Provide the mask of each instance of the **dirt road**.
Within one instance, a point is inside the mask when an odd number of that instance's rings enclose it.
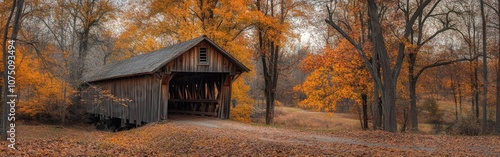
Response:
[[[186,117],[173,117],[173,119],[166,122],[155,123],[134,129],[115,133],[109,132],[97,131],[90,126],[83,126],[62,128],[57,126],[43,125],[19,125],[18,141],[16,144],[17,150],[9,150],[6,142],[0,142],[0,156],[10,155],[15,156],[66,156],[70,155],[111,156],[211,156],[288,156],[292,155],[329,156],[444,156],[448,155],[455,156],[500,156],[500,136],[484,136],[472,137],[437,135],[426,135],[399,133],[389,133],[381,131],[342,131],[338,132],[318,131],[310,131],[252,124],[241,123],[228,120],[221,120],[212,118]]]
[[[412,155],[417,156],[440,155],[468,155],[491,156],[500,156],[500,148],[499,137],[491,136],[468,137],[437,135],[425,135],[398,133],[389,133],[381,131],[364,131],[342,132],[332,133],[304,131],[282,128],[259,126],[245,124],[235,122],[210,119],[184,119],[180,118],[173,121],[174,124],[187,127],[197,127],[204,130],[208,128],[217,129],[223,132],[226,132],[228,137],[235,138],[242,138],[257,139],[257,142],[269,143],[286,146],[292,149],[301,149],[307,147],[313,148],[310,150],[305,150],[304,154],[323,155],[358,155],[362,156],[367,155],[383,155],[387,153],[393,155]]]

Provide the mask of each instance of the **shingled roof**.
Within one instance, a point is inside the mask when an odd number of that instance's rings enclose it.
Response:
[[[132,76],[146,74],[151,74],[157,71],[171,61],[178,57],[192,48],[203,41],[207,41],[209,43],[217,49],[230,60],[234,64],[246,72],[250,70],[244,65],[227,52],[221,48],[206,36],[202,36],[164,48],[145,54],[140,55],[124,60],[120,61],[110,64],[94,69],[85,71],[82,78],[83,82],[93,82],[103,80]]]

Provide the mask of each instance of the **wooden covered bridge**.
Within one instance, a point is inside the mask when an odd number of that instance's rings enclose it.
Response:
[[[129,125],[137,125],[167,119],[169,113],[182,113],[212,116],[227,120],[230,114],[231,88],[232,81],[244,72],[249,72],[248,68],[216,44],[206,36],[202,36],[145,54],[140,55],[92,70],[86,71],[83,76],[86,86],[96,90],[89,90],[82,95],[87,112],[91,114],[94,120],[100,121],[104,128],[117,128]],[[102,91],[107,91],[113,99],[105,99],[101,97]],[[128,101],[117,102],[116,99],[125,99]]]

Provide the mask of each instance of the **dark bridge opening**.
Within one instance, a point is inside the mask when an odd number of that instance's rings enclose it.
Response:
[[[220,117],[221,110],[223,112],[222,105],[223,106],[221,101],[224,82],[226,78],[229,74],[223,73],[189,73],[183,72],[179,73],[175,73],[169,84],[168,114],[183,114],[207,116]]]

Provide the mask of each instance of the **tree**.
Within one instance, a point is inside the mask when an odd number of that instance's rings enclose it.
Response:
[[[121,53],[112,54],[111,61],[120,60],[143,53],[147,53],[154,50],[183,41],[204,35],[215,41],[219,45],[245,64],[250,66],[253,46],[251,48],[252,41],[251,37],[247,34],[255,24],[259,16],[257,11],[251,10],[252,2],[241,0],[189,0],[185,1],[163,0],[156,0],[152,1],[145,1],[131,2],[131,6],[124,12],[126,30],[118,38],[114,49]],[[244,81],[250,74],[244,74],[232,84],[232,97],[240,104],[252,104],[251,99],[246,95],[250,88]],[[252,65],[248,68],[253,69]],[[144,9],[148,10],[146,13]]]
[[[362,48],[360,44],[353,40],[351,36],[349,35],[341,28],[334,21],[330,9],[327,5],[327,8],[329,15],[325,21],[336,30],[354,46],[357,51],[361,56],[372,77],[376,83],[376,87],[380,90],[382,94],[382,98],[384,122],[384,130],[392,132],[396,132],[396,118],[395,101],[396,95],[395,91],[396,81],[400,71],[404,55],[402,52],[398,53],[397,62],[393,69],[391,67],[391,63],[387,49],[385,44],[385,40],[383,35],[381,26],[379,18],[379,14],[377,4],[372,0],[368,0],[368,13],[370,20],[369,22],[372,30],[371,35],[371,41],[373,45],[373,53],[378,57],[380,66],[382,70],[381,78],[367,56],[366,52]]]
[[[331,45],[336,45],[335,48],[331,49],[327,46],[324,51],[314,54],[309,55],[302,64],[301,69],[311,74],[306,79],[303,84],[296,86],[294,89],[303,93],[306,95],[306,99],[299,102],[299,106],[305,108],[317,111],[330,112],[338,111],[337,105],[347,101],[350,102],[354,102],[362,107],[358,108],[360,106],[349,106],[349,108],[358,109],[358,113],[360,116],[361,125],[363,129],[368,129],[367,110],[367,104],[368,90],[373,88],[372,85],[370,75],[363,63],[357,55],[352,55],[353,48],[346,39],[341,39],[339,42]]]
[[[417,4],[412,15],[406,14],[407,15],[403,29],[403,34],[399,43],[399,48],[396,59],[394,60],[395,64],[393,68],[391,68],[392,61],[387,49],[380,19],[381,16],[376,3],[374,0],[368,0],[368,14],[370,18],[371,38],[373,49],[373,53],[377,56],[381,70],[381,77],[377,72],[375,64],[371,63],[367,55],[362,49],[359,43],[355,41],[341,28],[337,24],[333,19],[330,8],[326,7],[329,13],[329,17],[325,21],[336,30],[344,37],[349,40],[350,43],[356,47],[356,49],[362,57],[370,72],[378,89],[382,94],[383,111],[384,121],[384,130],[393,132],[396,131],[395,99],[396,95],[395,94],[396,84],[402,65],[406,50],[410,48],[407,44],[413,31],[413,27],[418,18],[422,16],[424,10],[432,0],[426,0]]]
[[[13,48],[8,48],[15,50],[15,46],[17,41],[17,36],[21,25],[20,20],[21,19],[24,2],[24,0],[14,0],[12,6],[5,28],[3,38],[3,67],[4,65],[3,78],[4,85],[3,92],[3,105],[1,127],[1,132],[2,140],[7,140],[7,125],[9,122],[8,117],[8,113],[10,110],[10,106],[7,101],[9,97],[7,97],[8,93],[15,94],[9,91],[8,83],[9,77],[8,61],[8,57],[10,52],[7,51],[7,47],[9,30],[11,19],[12,21],[12,16],[15,12],[14,20],[13,22],[11,35],[10,39],[9,44],[13,46]],[[15,97],[13,101],[16,101]],[[13,41],[12,44],[10,41]]]
[[[497,68],[496,73],[497,74],[496,87],[497,91],[496,96],[496,132],[499,133],[500,133],[500,79],[498,79],[498,76],[500,76],[500,22],[498,28],[499,33],[497,34],[498,36],[497,46],[498,46]],[[497,0],[497,9],[495,10],[497,14],[498,19],[500,20],[500,0]]]
[[[418,79],[423,72],[427,69],[450,64],[457,62],[469,60],[466,58],[447,61],[440,61],[424,66],[415,73],[415,67],[417,63],[417,58],[421,48],[440,34],[446,31],[454,28],[454,24],[451,23],[450,14],[455,13],[454,9],[445,10],[445,12],[441,12],[435,13],[441,1],[441,0],[434,1],[432,5],[430,0],[423,1],[419,0],[415,2],[417,7],[433,6],[427,11],[421,10],[417,10],[413,13],[411,13],[411,7],[412,3],[408,0],[403,4],[399,4],[399,7],[405,15],[406,26],[413,26],[412,22],[410,18],[416,17],[416,21],[417,26],[416,29],[405,29],[404,41],[400,43],[400,47],[399,51],[407,51],[408,72],[410,101],[410,113],[409,115],[410,129],[414,131],[418,131],[418,122],[417,99],[416,88]],[[432,22],[431,19],[436,19],[442,26],[427,36],[426,35],[428,23]]]
[[[276,89],[278,82],[279,71],[278,66],[278,61],[281,55],[282,50],[282,46],[284,46],[286,41],[284,38],[290,33],[290,17],[294,17],[297,18],[305,15],[300,9],[306,5],[306,1],[282,0],[276,0],[264,1],[256,0],[255,5],[256,9],[259,13],[259,19],[256,25],[257,37],[257,46],[256,51],[262,63],[264,83],[264,95],[266,99],[266,124],[270,124],[273,123],[275,103]]]
[[[102,26],[111,20],[115,19],[115,14],[117,10],[109,0],[100,1],[94,0],[60,0],[53,2],[38,3],[37,9],[33,16],[41,23],[40,30],[46,30],[46,36],[39,36],[36,42],[31,43],[32,47],[38,51],[37,53],[47,66],[52,74],[63,80],[64,99],[61,104],[62,107],[61,118],[62,125],[65,123],[66,111],[70,107],[75,107],[74,112],[79,113],[84,113],[80,106],[80,100],[79,93],[71,94],[66,94],[67,91],[72,91],[73,88],[80,92],[81,90],[83,71],[95,68],[95,64],[89,64],[89,56],[94,57],[99,44],[104,44],[101,38],[106,35],[105,30]],[[49,45],[54,45],[53,51],[58,53],[51,56],[41,54],[45,45],[39,45],[40,40]],[[72,98],[72,103],[68,103],[64,100]],[[67,86],[66,81],[71,86]]]
[[[486,41],[486,18],[484,8],[484,0],[480,0],[481,19],[482,21],[482,48],[483,54],[482,52],[483,58],[482,56],[483,62],[483,109],[483,118],[482,131],[486,133],[487,125],[487,88],[488,84],[487,73],[487,64]]]
[[[370,75],[359,55],[355,55],[354,47],[345,39],[340,39],[333,41],[328,41],[329,36],[325,41],[325,48],[316,54],[310,54],[302,63],[301,69],[310,74],[306,79],[303,84],[296,86],[294,89],[305,94],[306,98],[299,102],[299,106],[318,111],[331,112],[338,111],[343,112],[347,107],[352,111],[358,111],[362,128],[367,129],[368,127],[367,98],[373,94],[369,94],[368,90],[373,88],[373,84],[371,81]],[[333,14],[340,18],[336,19],[345,25],[341,25],[353,39],[360,43],[367,52],[370,48],[368,41],[368,32],[366,8],[366,3],[355,1],[347,1],[343,2],[336,2],[336,6],[343,6],[343,8],[337,8]],[[325,32],[326,37],[332,33]],[[375,129],[381,125],[374,125]],[[373,105],[378,109],[378,101],[377,106]],[[342,108],[338,107],[342,104]]]
[[[468,56],[471,58],[475,56],[479,56],[478,49],[479,40],[475,37],[478,35],[477,19],[477,4],[473,1],[458,1],[462,11],[463,12],[461,18],[462,24],[464,28],[458,28],[454,30],[459,33],[467,44],[468,51]],[[470,78],[470,86],[472,98],[471,101],[471,112],[475,113],[476,118],[479,118],[479,77],[478,79],[479,64],[477,58],[476,60],[470,60],[468,70],[470,70],[469,76]]]
[[[452,63],[462,61],[471,60],[471,58],[465,58],[448,61],[441,60],[425,66],[415,73],[415,66],[417,62],[417,55],[421,47],[443,32],[452,29],[454,25],[450,23],[450,14],[455,13],[453,9],[440,13],[435,13],[441,1],[421,0],[414,2],[408,0],[403,2],[399,1],[394,3],[384,3],[383,8],[380,12],[375,1],[371,0],[368,3],[368,14],[370,18],[370,25],[373,49],[374,56],[378,56],[371,63],[366,54],[355,40],[350,39],[350,35],[338,25],[338,21],[333,20],[331,9],[326,6],[330,16],[325,21],[354,45],[362,57],[370,72],[374,80],[375,86],[382,94],[384,125],[386,131],[395,130],[395,126],[386,126],[389,125],[395,125],[395,116],[391,116],[395,107],[395,103],[393,103],[395,92],[390,90],[396,89],[396,82],[398,82],[398,76],[402,67],[405,55],[407,57],[409,74],[410,106],[410,127],[414,130],[418,129],[416,102],[416,84],[419,76],[427,69]],[[391,55],[388,54],[388,49],[385,44],[385,38],[380,36],[385,36],[381,31],[385,28],[380,20],[387,16],[387,8],[397,6],[404,16],[404,23],[400,29],[397,24],[389,25],[389,29],[392,29],[392,33],[397,35],[399,46],[395,60],[391,60]],[[442,26],[435,31],[427,36],[425,32],[427,32],[426,23],[430,23],[431,19],[436,19],[435,21],[440,22]],[[381,73],[378,75],[378,65],[380,65]],[[392,14],[400,14],[396,12]],[[390,65],[394,65],[393,69]]]
[[[280,47],[279,39],[272,39],[275,38],[280,38],[266,34],[271,33],[272,29],[266,29],[265,26],[257,26],[258,42],[258,52],[261,59],[263,72],[264,84],[264,93],[266,100],[266,124],[270,124],[273,122],[274,114],[276,88],[278,79],[278,62]],[[274,16],[274,0],[270,1],[269,7],[267,6],[267,2],[262,4],[260,0],[256,0],[257,11],[262,13],[266,17],[270,17],[269,20],[275,21]],[[280,34],[277,31],[276,34]]]

